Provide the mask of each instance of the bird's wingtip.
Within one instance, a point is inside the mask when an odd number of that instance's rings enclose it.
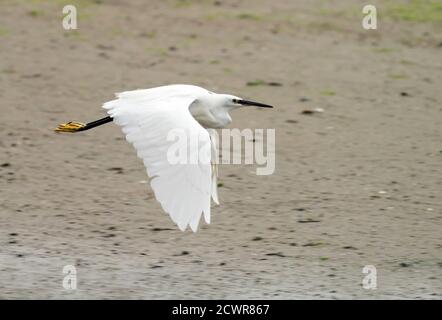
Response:
[[[177,224],[178,228],[183,232],[185,232],[187,228],[187,225],[182,225],[178,223]]]

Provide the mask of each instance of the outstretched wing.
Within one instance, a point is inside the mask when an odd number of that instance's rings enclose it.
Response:
[[[206,222],[210,224],[210,202],[212,182],[210,159],[210,135],[192,116],[189,111],[189,106],[195,100],[189,95],[171,95],[161,98],[157,95],[150,95],[148,89],[126,92],[118,95],[118,99],[104,103],[103,108],[108,109],[108,114],[113,118],[115,123],[121,126],[127,141],[131,143],[137,151],[137,155],[143,160],[148,175],[151,179],[151,185],[157,200],[183,232],[189,224],[191,228],[196,233],[202,212]],[[189,147],[182,148],[184,140],[177,141],[178,133],[184,134]],[[187,157],[181,153],[181,158],[177,157],[176,150],[187,152]],[[204,155],[205,161],[201,160],[200,155],[194,154],[208,150]],[[197,144],[197,149],[191,141]]]

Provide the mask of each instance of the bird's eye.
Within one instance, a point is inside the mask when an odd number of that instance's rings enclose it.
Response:
[[[232,102],[236,104],[240,101],[237,99],[232,99]]]

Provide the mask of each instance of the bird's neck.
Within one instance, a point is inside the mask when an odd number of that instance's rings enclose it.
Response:
[[[221,106],[206,104],[203,102],[198,102],[191,105],[190,110],[192,115],[203,127],[208,128],[222,128],[230,124],[232,120],[229,114],[229,109]]]

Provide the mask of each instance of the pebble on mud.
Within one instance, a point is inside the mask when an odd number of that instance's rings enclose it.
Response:
[[[277,252],[273,253],[267,253],[266,256],[272,256],[283,257],[287,257],[287,256],[280,252]]]
[[[113,171],[117,173],[118,174],[122,174],[123,172],[123,168],[119,167],[112,167],[107,169],[110,171]]]
[[[306,218],[308,219],[303,219],[296,221],[299,223],[317,223],[322,221],[319,220],[315,220],[311,218]]]
[[[306,109],[302,111],[301,110],[301,114],[306,115],[312,115],[318,113],[323,113],[324,111],[324,109],[320,108],[316,108],[312,109]]]

